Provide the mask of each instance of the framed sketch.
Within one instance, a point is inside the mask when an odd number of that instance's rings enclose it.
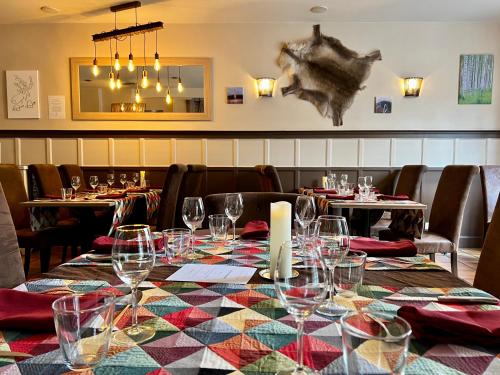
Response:
[[[491,54],[471,54],[469,55],[460,55],[459,89],[458,98],[458,104],[492,104],[493,69],[494,65],[494,56]]]
[[[375,97],[375,101],[374,110],[375,113],[391,113],[392,111],[392,99],[389,97],[379,96],[381,97]]]
[[[226,90],[226,96],[227,104],[243,104],[244,96],[243,87],[227,87]]]
[[[6,84],[7,98],[8,118],[40,118],[39,94],[38,71],[6,71]]]

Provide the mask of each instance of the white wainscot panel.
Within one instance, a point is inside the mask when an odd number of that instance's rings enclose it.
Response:
[[[52,139],[52,164],[78,164],[78,156],[77,139]]]
[[[114,153],[115,165],[120,166],[140,166],[140,143],[139,139],[118,139],[117,137],[114,141]]]
[[[233,160],[234,159],[233,146],[234,143],[232,139],[207,139],[207,165],[217,167],[230,167],[234,165]]]
[[[392,140],[393,144],[393,149],[391,165],[399,167],[410,164],[421,164],[422,156],[422,139],[396,139],[398,138]]]
[[[362,143],[363,151],[362,149],[363,157],[363,166],[370,167],[377,167],[390,166],[391,140],[389,139],[364,139]]]
[[[47,163],[46,152],[46,139],[35,139],[25,138],[21,140],[21,164],[27,165],[28,164]]]
[[[454,139],[423,139],[423,150],[422,163],[430,167],[442,167],[453,164],[454,146]]]
[[[144,153],[145,161],[144,159],[145,166],[168,166],[171,162],[171,143],[170,139],[144,139]]]
[[[488,150],[486,163],[490,165],[500,165],[500,139],[488,139],[487,142],[487,150]],[[3,157],[3,149],[2,151],[2,159]],[[3,148],[3,143],[2,146]]]
[[[327,139],[300,139],[300,166],[307,167],[321,167],[327,165]]]
[[[83,156],[82,165],[89,166],[105,166],[110,165],[109,154],[109,146],[108,139],[82,139],[82,154]]]
[[[176,139],[176,162],[186,164],[199,164],[203,163],[202,144],[202,140],[198,139]]]
[[[455,164],[467,164],[478,165],[485,164],[486,160],[486,139],[456,139],[455,158]]]
[[[15,146],[14,139],[12,138],[4,138],[0,139],[0,162],[6,164],[14,164],[16,163],[15,154]]]
[[[270,139],[270,155],[269,160],[271,165],[284,167],[291,166],[295,166],[295,140],[291,139]]]
[[[239,139],[238,142],[238,166],[253,166],[258,165],[265,164],[264,157],[264,140],[258,139]]]
[[[337,167],[357,167],[359,162],[358,157],[359,153],[358,151],[359,139],[333,139],[331,143],[332,145],[332,166]]]

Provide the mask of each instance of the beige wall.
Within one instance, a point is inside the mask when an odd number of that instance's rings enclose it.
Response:
[[[0,124],[3,129],[84,129],[107,130],[111,129],[172,130],[332,130],[331,121],[321,118],[311,104],[292,97],[283,98],[279,92],[273,99],[256,99],[253,77],[264,76],[280,77],[280,69],[274,64],[281,42],[306,37],[312,32],[311,24],[302,23],[278,24],[225,24],[169,25],[166,17],[167,28],[159,34],[160,54],[167,56],[193,56],[213,58],[214,121],[205,122],[107,122],[71,120],[69,62],[70,57],[93,55],[93,46],[90,40],[91,34],[110,28],[110,25],[85,24],[29,25],[0,25],[0,71]],[[459,54],[464,53],[492,53],[499,57],[499,25],[478,23],[330,23],[321,25],[323,33],[339,38],[346,46],[361,52],[376,48],[381,49],[383,61],[375,63],[365,91],[360,92],[344,119],[342,130],[402,129],[499,130],[500,107],[498,103],[500,66],[496,65],[493,99],[494,105],[458,106],[457,101]],[[38,69],[40,73],[41,120],[7,120],[6,115],[5,90],[5,70],[19,70]],[[420,75],[426,78],[421,98],[402,98],[398,78],[406,75]],[[48,120],[47,95],[66,95],[67,120]],[[246,96],[244,105],[226,105],[224,91],[226,86],[244,86]],[[373,114],[373,99],[375,95],[393,97],[393,113],[389,115]],[[98,55],[105,55],[107,45],[101,44],[98,48]],[[152,37],[148,46],[149,54],[154,54]],[[406,147],[397,145],[393,151],[397,153]],[[278,84],[287,85],[285,77],[281,77]],[[122,55],[128,54],[127,47],[123,43]],[[136,48],[135,55],[140,56],[140,48]],[[383,159],[379,163],[386,164],[391,161]],[[460,145],[454,145],[452,150],[460,149]],[[37,142],[33,147],[41,148]]]

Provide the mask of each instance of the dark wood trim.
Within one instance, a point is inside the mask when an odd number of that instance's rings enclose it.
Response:
[[[188,131],[176,130],[174,131],[166,130],[56,130],[0,130],[0,137],[39,138],[126,138],[134,137],[138,138],[142,137],[149,138],[243,138],[268,138],[272,139],[287,138],[408,138],[500,138],[500,130],[454,131],[443,130],[435,131],[421,131],[423,130],[411,131],[404,130],[398,131],[377,131],[373,130],[367,131],[336,131],[332,130],[328,131]]]

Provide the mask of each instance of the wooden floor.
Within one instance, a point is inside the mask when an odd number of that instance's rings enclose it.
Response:
[[[458,267],[459,277],[472,285],[480,253],[480,249],[460,249],[458,256]],[[38,253],[33,253],[31,259],[31,263],[29,275],[29,278],[38,278],[42,277],[40,270],[40,259]],[[61,261],[62,248],[58,247],[54,247],[52,250],[51,263],[50,268],[56,267]],[[450,270],[450,259],[449,255],[438,254],[436,257],[436,262],[444,268]],[[68,254],[69,258],[70,254]]]

